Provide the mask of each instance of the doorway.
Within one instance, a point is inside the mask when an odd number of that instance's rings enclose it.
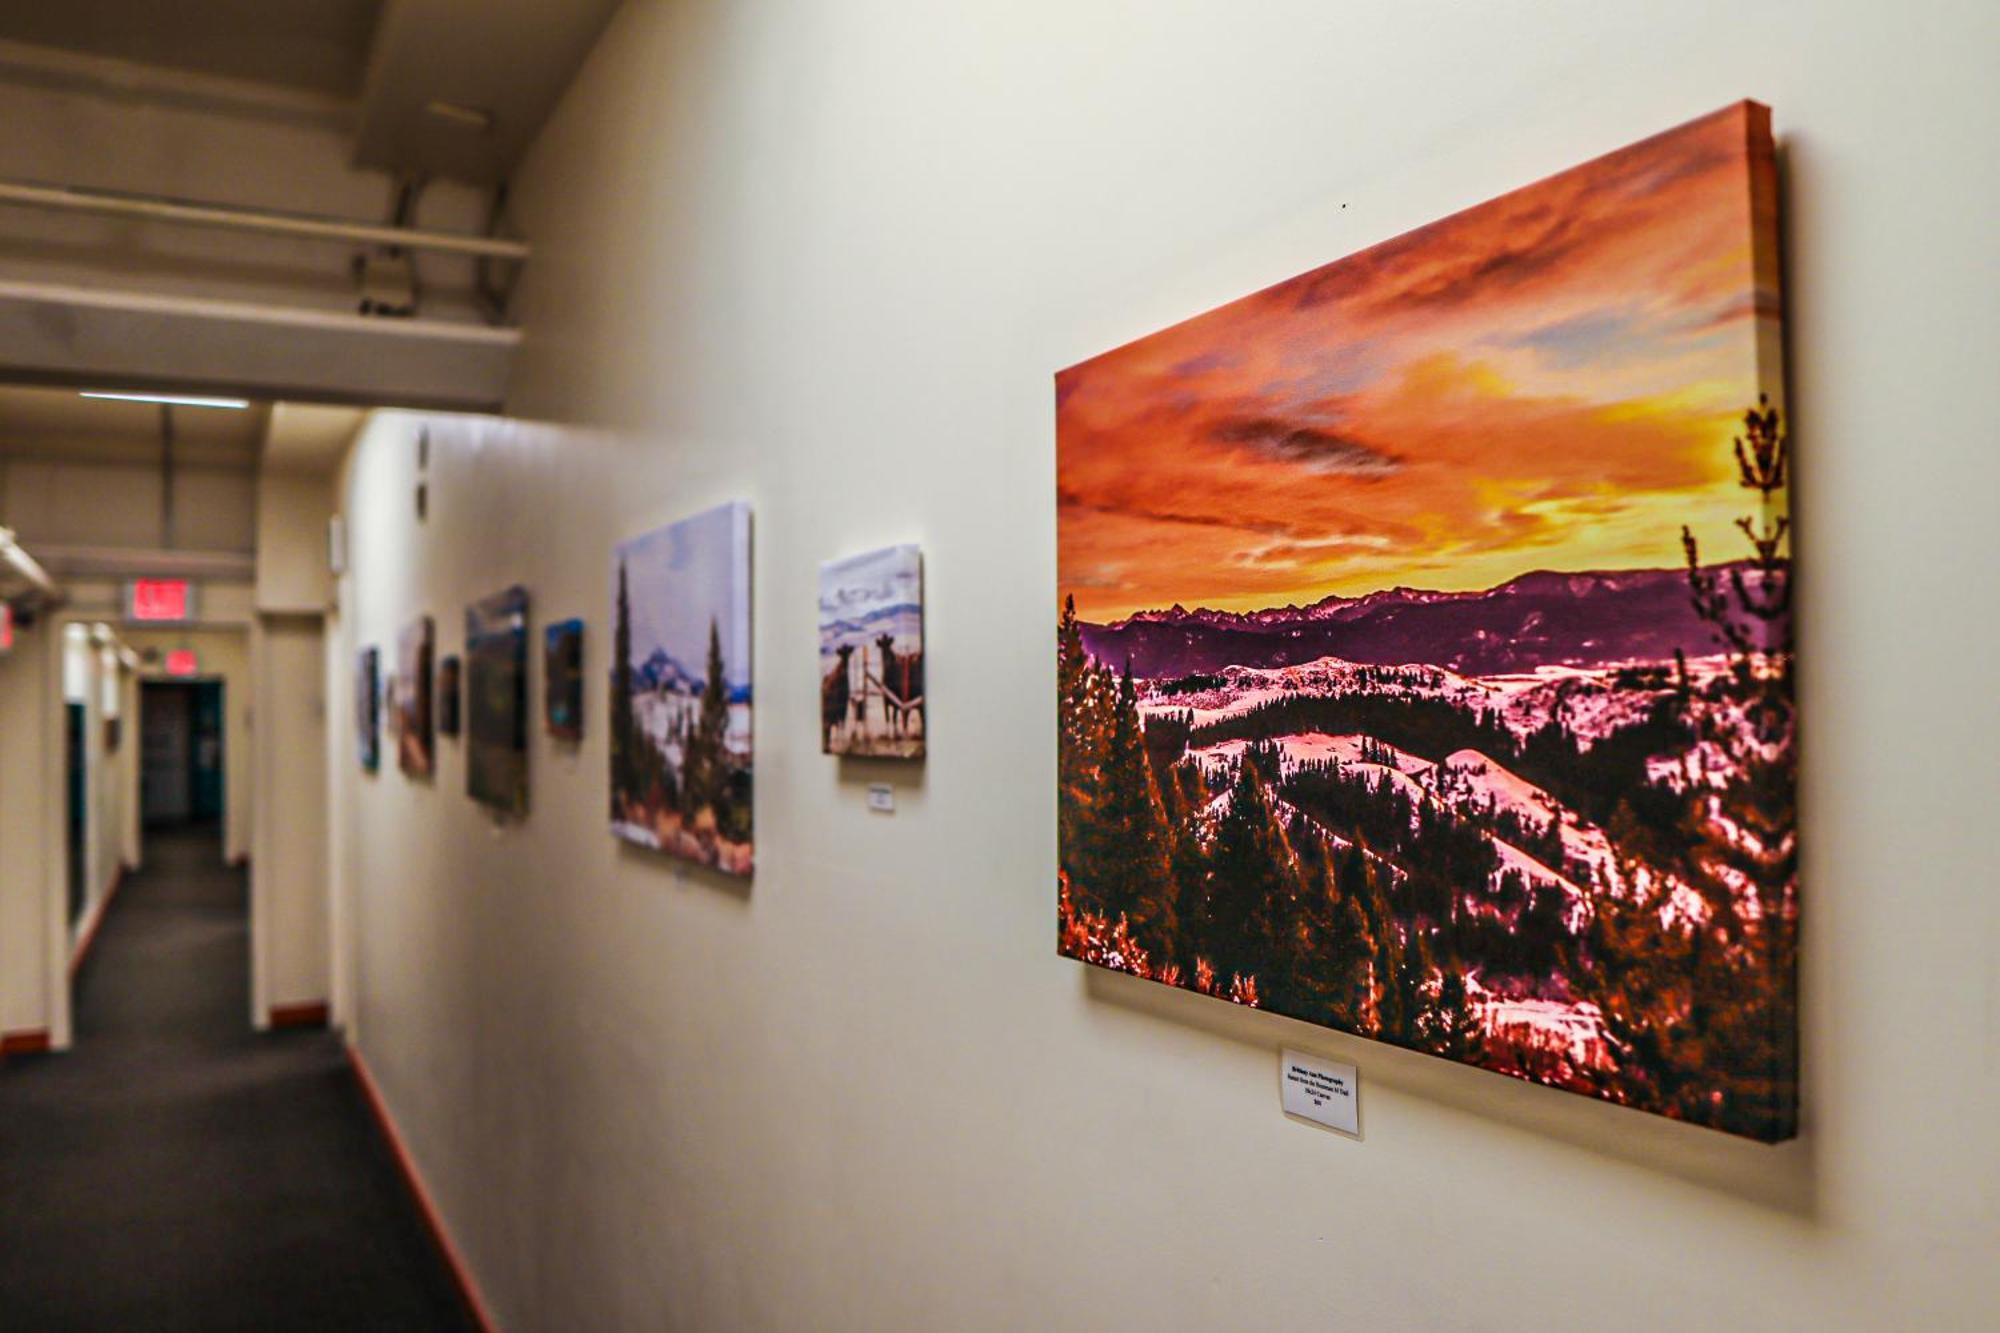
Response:
[[[214,824],[219,828],[224,814],[226,787],[224,764],[224,683],[219,680],[146,681],[141,688],[142,750],[140,792],[142,824],[148,830]]]
[[[65,730],[65,817],[68,920],[73,929],[81,919],[87,904],[85,859],[88,823],[88,760],[86,748],[86,711],[83,703],[67,701],[64,706]]]

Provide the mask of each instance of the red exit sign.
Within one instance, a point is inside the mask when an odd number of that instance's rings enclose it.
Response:
[[[187,579],[137,579],[127,583],[126,613],[128,620],[142,622],[184,622],[194,618],[195,590]]]
[[[191,649],[173,649],[165,654],[164,668],[166,675],[174,677],[191,677],[199,674],[199,664],[196,652]]]

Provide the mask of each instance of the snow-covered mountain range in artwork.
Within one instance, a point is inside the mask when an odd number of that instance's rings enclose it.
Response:
[[[1670,660],[1676,651],[1702,653],[1720,648],[1720,636],[1694,611],[1684,568],[1577,573],[1532,572],[1490,589],[1441,593],[1400,587],[1356,597],[1332,596],[1304,607],[1288,606],[1253,612],[1169,609],[1137,612],[1106,624],[1083,624],[1084,646],[1100,661],[1130,666],[1141,676],[1181,675],[1236,665],[1284,666],[1330,656],[1368,664],[1434,663],[1458,671],[1484,674],[1530,671],[1545,665],[1597,666]],[[1736,566],[1752,581],[1760,577],[1754,568]]]

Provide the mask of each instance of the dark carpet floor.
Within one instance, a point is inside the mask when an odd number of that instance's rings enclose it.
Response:
[[[246,876],[222,866],[214,833],[155,834],[148,840],[146,869],[125,882],[76,983],[76,1047],[67,1054],[8,1059],[0,1068],[0,1330],[436,1330],[474,1327],[369,1112],[336,1036],[320,1030],[255,1035],[249,1027]]]

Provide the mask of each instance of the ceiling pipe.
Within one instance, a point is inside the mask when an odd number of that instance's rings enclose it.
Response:
[[[5,527],[0,527],[0,560],[13,568],[21,577],[48,596],[54,596],[57,591],[56,585],[40,564],[19,545],[12,530]]]
[[[304,215],[282,214],[149,196],[0,180],[0,204],[103,216],[124,217],[333,242],[370,244],[523,262],[530,256],[528,243],[506,238],[431,231]]]

